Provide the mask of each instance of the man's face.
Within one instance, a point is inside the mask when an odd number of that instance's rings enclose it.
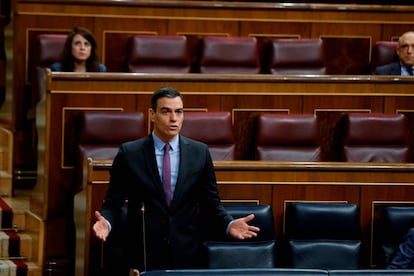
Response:
[[[400,60],[405,66],[410,67],[414,66],[414,33],[410,32],[402,35],[399,41],[399,44],[397,48],[397,53],[400,59]]]
[[[179,134],[183,121],[184,117],[183,110],[183,103],[180,97],[171,98],[163,97],[157,100],[157,110],[151,110],[151,120],[153,123],[154,132],[159,138],[165,142],[171,141],[175,136]]]

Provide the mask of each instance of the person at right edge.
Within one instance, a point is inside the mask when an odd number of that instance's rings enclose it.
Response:
[[[414,57],[414,33],[412,30],[401,35],[399,39],[398,44],[396,51],[399,60],[382,66],[378,66],[375,71],[375,75],[394,75],[411,76],[413,75]]]
[[[184,119],[183,98],[179,91],[171,87],[162,87],[153,93],[151,101],[150,116],[153,127],[152,134],[143,138],[122,144],[114,160],[110,173],[110,182],[101,211],[95,211],[96,221],[92,228],[98,238],[105,241],[121,210],[126,197],[128,201],[127,207],[126,234],[124,238],[125,248],[125,258],[129,260],[126,269],[120,266],[117,275],[128,275],[130,270],[135,269],[139,271],[152,270],[175,269],[206,268],[202,244],[207,234],[217,231],[232,238],[241,240],[256,237],[259,228],[248,224],[254,217],[253,213],[243,218],[234,219],[227,213],[220,201],[213,164],[207,145],[187,138],[179,134]],[[171,168],[170,185],[171,189],[163,187],[163,166]],[[171,161],[169,166],[163,163],[165,146]]]

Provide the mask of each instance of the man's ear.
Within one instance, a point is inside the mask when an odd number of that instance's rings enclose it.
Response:
[[[151,108],[149,108],[149,113],[151,122],[154,122],[155,111]]]

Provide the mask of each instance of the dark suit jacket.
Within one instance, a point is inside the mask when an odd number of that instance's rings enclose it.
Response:
[[[111,225],[115,225],[122,206],[123,199],[128,198],[127,233],[125,239],[127,256],[130,260],[130,266],[143,270],[145,256],[147,269],[184,268],[202,267],[202,244],[204,237],[203,227],[207,222],[210,227],[215,227],[224,233],[228,224],[232,219],[220,203],[213,164],[207,145],[184,137],[180,135],[180,159],[179,172],[175,190],[170,208],[167,204],[157,167],[153,140],[151,135],[138,140],[122,144],[112,166],[109,186],[102,210],[103,216],[108,219]],[[141,208],[143,203],[145,207],[144,216]],[[145,234],[145,245],[142,239]],[[142,230],[145,224],[145,233]]]
[[[414,267],[414,228],[410,228],[407,233],[403,240],[400,244],[394,257],[391,262],[387,266],[388,269],[413,269]]]
[[[375,71],[375,74],[378,75],[401,75],[401,66],[399,62],[394,62],[392,63],[377,67]]]

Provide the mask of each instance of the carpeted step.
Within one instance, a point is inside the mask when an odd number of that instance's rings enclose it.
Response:
[[[33,254],[35,245],[32,237],[30,234],[25,232],[26,222],[25,214],[28,212],[27,205],[16,199],[0,197],[0,262],[0,276],[4,275],[11,276],[42,276],[42,268],[35,262]],[[11,206],[16,206],[18,210],[14,210]]]
[[[0,221],[1,223],[0,228],[3,229],[11,229],[13,226],[13,211],[11,207],[1,198],[0,199]]]

